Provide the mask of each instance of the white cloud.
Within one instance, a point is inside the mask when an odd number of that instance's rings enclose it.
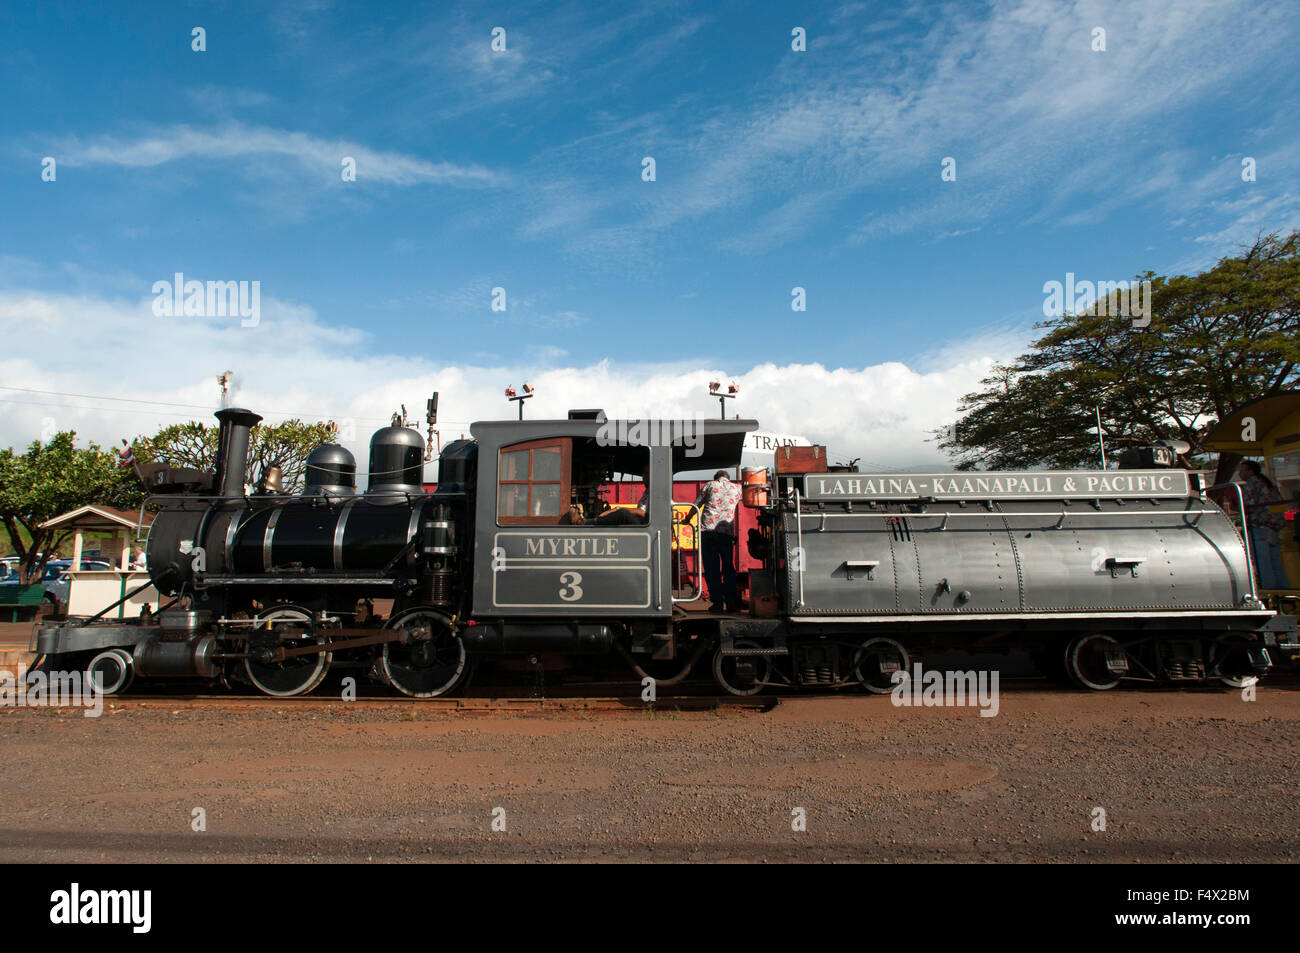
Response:
[[[0,293],[0,335],[13,344],[0,359],[0,383],[9,389],[0,390],[0,445],[26,445],[45,429],[69,429],[105,445],[185,419],[207,419],[219,403],[215,376],[228,368],[236,371],[239,402],[273,421],[293,413],[310,419],[354,420],[357,438],[350,446],[363,459],[368,434],[404,402],[416,417],[429,392],[439,390],[443,442],[467,432],[471,420],[507,418],[512,412],[501,393],[505,385],[530,381],[539,392],[526,409],[529,417],[562,416],[572,407],[604,407],[611,416],[712,416],[718,408],[704,388],[720,371],[696,365],[604,361],[587,367],[562,366],[563,352],[535,356],[527,365],[446,366],[410,352],[366,354],[373,342],[363,330],[324,326],[309,307],[274,299],[263,299],[261,324],[243,329],[237,319],[155,318],[147,298],[139,301],[38,293]],[[992,362],[1016,354],[1010,339],[992,344],[976,343],[949,358],[931,357],[922,368],[893,363],[857,368],[829,368],[820,364],[761,364],[733,377],[742,388],[737,412],[757,418],[764,429],[801,434],[829,445],[838,458],[861,457],[872,467],[943,466],[943,458],[929,438],[930,431],[953,419],[958,398],[975,388]],[[141,400],[138,404],[36,393],[32,390]]]
[[[327,182],[340,182],[343,157],[355,158],[358,180],[397,186],[425,184],[465,186],[499,186],[507,180],[503,174],[478,165],[459,165],[448,162],[437,162],[397,152],[374,150],[352,141],[326,139],[294,131],[232,123],[210,130],[183,125],[171,126],[134,137],[100,136],[83,141],[74,137],[59,144],[53,153],[69,166],[115,165],[135,168],[156,166],[185,159],[216,160],[260,159],[275,154],[295,161]]]

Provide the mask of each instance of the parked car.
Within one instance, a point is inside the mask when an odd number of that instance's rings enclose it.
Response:
[[[40,581],[46,588],[45,600],[58,606],[68,606],[71,579],[67,574],[73,565],[72,560],[66,559],[50,560],[46,566]],[[112,570],[112,565],[106,561],[82,559],[80,566],[81,571],[93,570],[102,571]]]
[[[53,608],[67,605],[70,591],[70,578],[67,574],[72,566],[72,559],[56,559],[47,563],[40,580],[45,589],[44,601]],[[15,586],[20,584],[19,559],[7,559],[0,562],[0,585]],[[106,571],[114,568],[108,561],[82,558],[81,569]]]
[[[0,559],[0,584],[18,584],[20,575],[19,571],[22,564],[22,558],[15,556],[7,556]],[[70,564],[71,560],[57,560],[50,560],[50,565],[60,562]]]

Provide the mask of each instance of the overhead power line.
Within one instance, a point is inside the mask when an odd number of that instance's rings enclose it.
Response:
[[[72,409],[87,411],[152,416],[170,416],[191,419],[194,414],[183,414],[174,412],[150,410],[139,408],[91,407],[83,405],[37,401],[24,401],[11,398],[0,397],[0,403],[38,407]]]
[[[101,395],[82,394],[0,385],[0,390],[6,390],[43,395],[126,403],[134,403],[152,406],[187,408],[212,412],[214,408],[210,405],[203,405]],[[273,410],[267,410],[266,413],[289,417],[328,419],[350,418],[356,420],[381,421],[389,418],[373,417],[365,417],[348,414],[322,414]],[[22,403],[17,401],[8,402]]]
[[[0,396],[0,403],[13,404],[25,406],[70,409],[96,413],[113,413],[146,416],[169,416],[194,420],[195,414],[143,408],[110,407],[47,401],[28,401]],[[212,410],[210,406],[178,403],[105,397],[12,387],[0,384],[0,390],[8,390],[45,395],[62,396],[93,400],[108,400],[146,404],[151,406],[174,407],[191,407],[197,410]],[[314,418],[321,420],[347,420],[389,422],[389,417],[361,417],[343,414],[339,415],[306,414],[269,410],[267,414],[285,417]],[[442,421],[444,425],[459,428],[469,428],[471,421]]]

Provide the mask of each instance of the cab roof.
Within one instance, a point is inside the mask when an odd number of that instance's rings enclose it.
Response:
[[[674,470],[704,470],[739,466],[746,433],[758,429],[758,421],[751,419],[734,419],[730,420],[686,418],[605,419],[603,414],[579,419],[478,421],[471,425],[471,435],[485,448],[494,450],[519,442],[563,437],[595,439],[612,447],[672,446]]]

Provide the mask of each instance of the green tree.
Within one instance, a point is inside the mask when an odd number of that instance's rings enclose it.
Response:
[[[283,472],[283,489],[287,492],[299,491],[304,485],[306,458],[314,448],[333,440],[333,431],[328,423],[320,422],[309,424],[297,419],[288,419],[277,425],[259,424],[251,430],[248,459],[248,472],[250,480],[258,479],[271,466],[278,466]],[[139,462],[161,462],[208,471],[215,470],[220,426],[194,421],[168,426],[151,437],[139,437],[134,444],[134,451]]]
[[[117,455],[92,443],[85,449],[75,447],[75,431],[56,433],[45,445],[36,440],[21,454],[9,448],[0,451],[0,520],[6,528],[13,551],[21,558],[20,579],[24,582],[38,581],[52,552],[69,538],[71,531],[57,532],[40,528],[41,524],[61,514],[88,504],[104,504],[127,507],[139,504],[142,494],[132,470],[119,467]]]
[[[1287,236],[1263,235],[1238,256],[1224,258],[1212,269],[1194,276],[1158,277],[1149,272],[1138,279],[1152,281],[1151,325],[1141,330],[1116,308],[1099,306],[1039,324],[1046,333],[1015,362],[997,367],[983,382],[984,390],[964,396],[957,423],[936,433],[940,447],[953,454],[958,470],[1090,466],[1097,462],[1096,410],[1099,406],[1108,448],[1141,445],[1163,438],[1181,438],[1192,446],[1180,463],[1191,467],[1211,426],[1241,404],[1294,387],[1300,377],[1300,230]],[[1225,455],[1219,461],[1220,481],[1236,467],[1238,458]]]

